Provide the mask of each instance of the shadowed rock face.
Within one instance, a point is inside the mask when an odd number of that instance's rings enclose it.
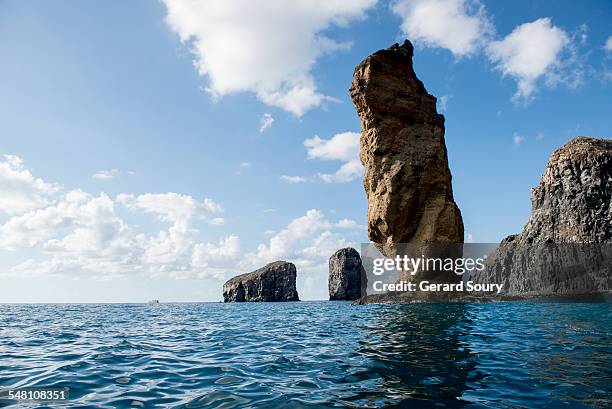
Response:
[[[264,302],[299,301],[298,294],[296,288],[296,269],[293,263],[282,261],[276,261],[265,266],[253,272],[236,276],[225,283],[223,287],[223,292],[224,302]]]
[[[358,299],[363,295],[365,295],[365,291],[362,292],[362,287],[365,287],[366,274],[359,254],[354,248],[342,248],[332,255],[329,260],[329,279],[328,283],[329,295],[330,300],[354,300]]]
[[[413,45],[407,40],[402,46],[396,44],[385,50],[380,50],[368,57],[356,67],[350,89],[350,93],[361,122],[360,158],[365,168],[364,185],[368,199],[368,234],[371,241],[378,244],[383,254],[392,258],[396,253],[395,243],[463,243],[464,228],[460,211],[454,201],[444,137],[444,117],[436,112],[436,98],[429,94],[414,72],[412,64]]]
[[[474,277],[474,281],[480,283],[504,283],[504,295],[570,295],[609,292],[612,276],[612,140],[578,137],[553,152],[539,185],[532,190],[532,213],[522,233],[506,237],[487,261],[485,270]]]
[[[532,212],[529,220],[518,240],[525,243],[540,242],[607,243],[612,241],[612,140],[583,137],[577,137],[554,152],[551,157],[539,185],[531,191]]]

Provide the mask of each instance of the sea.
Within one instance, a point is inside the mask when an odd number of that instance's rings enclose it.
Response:
[[[0,305],[0,389],[5,393],[26,388],[68,388],[68,400],[50,402],[1,400],[0,407],[37,408],[494,408],[612,408],[612,306],[608,303],[563,303],[507,302],[464,304],[407,304],[353,305],[349,302],[295,302],[291,303],[199,303],[44,305]]]

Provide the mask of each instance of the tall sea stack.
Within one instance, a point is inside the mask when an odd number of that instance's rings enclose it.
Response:
[[[444,116],[436,112],[436,98],[428,93],[423,84],[417,77],[413,68],[413,46],[407,39],[402,45],[396,44],[387,49],[378,51],[368,57],[356,67],[350,89],[350,93],[361,122],[360,158],[365,168],[364,185],[368,200],[368,237],[386,256],[393,257],[403,251],[395,245],[402,243],[426,244],[431,243],[463,243],[464,228],[460,211],[454,201],[444,136]],[[456,282],[459,278],[452,273],[444,277],[436,276],[441,281]],[[407,279],[430,279],[427,275]],[[426,249],[414,251],[419,257]]]
[[[328,287],[330,300],[356,300],[365,295],[365,288],[367,279],[360,255],[354,248],[348,247],[337,251],[329,258],[329,272]]]

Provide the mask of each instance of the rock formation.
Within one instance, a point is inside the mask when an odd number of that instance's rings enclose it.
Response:
[[[253,272],[240,275],[228,280],[223,286],[223,292],[224,302],[262,302],[299,301],[298,294],[296,288],[296,268],[293,263],[282,261],[276,261],[265,266]]]
[[[337,251],[329,258],[329,279],[328,283],[329,295],[330,300],[355,300],[360,298],[365,292],[366,273],[359,254],[355,249],[348,247]]]
[[[522,233],[506,237],[492,256],[487,260],[486,269],[473,278],[476,283],[504,283],[504,295],[564,295],[609,292],[612,276],[612,140],[578,137],[553,152],[539,185],[532,190],[532,213]]]
[[[444,116],[436,112],[436,98],[427,92],[422,82],[417,78],[412,66],[413,46],[408,40],[402,46],[396,44],[387,49],[378,51],[368,57],[356,67],[350,89],[350,93],[361,122],[360,158],[365,168],[364,185],[368,199],[368,239],[377,244],[384,256],[393,257],[399,252],[396,243],[463,243],[464,228],[460,211],[454,201],[444,136]],[[458,277],[448,276],[447,280],[456,281]]]
[[[539,185],[531,191],[532,213],[528,222],[518,240],[525,243],[540,242],[607,243],[612,242],[612,140],[581,137],[577,137],[554,152],[551,157]]]

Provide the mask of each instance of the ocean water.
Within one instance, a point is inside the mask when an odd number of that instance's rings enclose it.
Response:
[[[93,408],[299,408],[304,407],[493,408],[612,408],[612,305],[604,303],[574,304],[520,302],[512,303],[380,305],[355,306],[345,302],[300,302],[292,303],[113,305],[0,305],[0,388],[41,387],[70,387],[70,401],[63,403],[21,403],[12,407]]]

